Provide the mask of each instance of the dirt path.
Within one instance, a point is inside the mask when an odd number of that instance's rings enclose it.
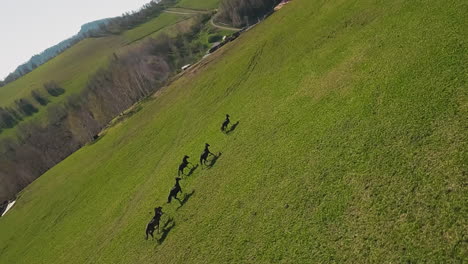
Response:
[[[211,25],[217,28],[224,29],[224,30],[237,31],[241,30],[242,29],[230,27],[226,26],[222,26],[215,23],[214,20],[214,16],[210,21]]]
[[[204,14],[208,14],[212,12],[218,10],[198,10],[179,8],[171,8],[164,11],[164,12],[168,13],[184,15]],[[225,25],[227,26],[216,24],[214,21],[214,16],[210,19],[210,24],[214,27],[225,30],[235,31],[239,31],[241,29],[232,27]]]
[[[193,9],[177,8],[169,8],[165,10],[164,11],[164,12],[169,13],[184,15],[205,14],[207,14],[217,11],[215,10],[197,10]]]

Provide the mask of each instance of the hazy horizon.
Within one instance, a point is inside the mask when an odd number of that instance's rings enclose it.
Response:
[[[28,61],[33,55],[38,54],[48,48],[78,33],[83,24],[104,18],[115,17],[129,11],[136,10],[152,0],[138,0],[134,1],[116,0],[112,1],[108,0],[94,1],[90,0],[76,1],[69,1],[47,0],[39,1],[26,0],[21,2],[13,1],[4,2],[0,3],[0,9],[3,11],[0,17],[0,32],[2,39],[0,53],[0,80],[3,80],[7,75],[15,70],[20,65]]]

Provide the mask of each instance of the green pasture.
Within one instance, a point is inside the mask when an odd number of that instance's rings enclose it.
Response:
[[[14,209],[0,220],[0,263],[455,263],[467,261],[467,155],[466,22],[465,1],[381,1],[359,0],[339,1],[295,0],[265,21],[190,69],[179,79],[139,106],[139,111],[106,131],[101,139],[84,147],[47,172],[22,192]],[[206,142],[211,143],[211,151],[222,154],[211,169],[198,168],[181,182],[183,204],[166,202],[182,157],[187,154],[195,164]],[[144,238],[145,227],[155,206],[163,206],[162,233],[147,242]],[[226,112],[239,124],[228,136],[219,131]]]

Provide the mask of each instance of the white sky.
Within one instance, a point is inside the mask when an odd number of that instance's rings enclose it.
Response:
[[[37,54],[46,49],[78,33],[82,24],[104,18],[113,17],[118,16],[125,12],[139,9],[144,4],[150,2],[149,0],[38,0],[0,0],[0,80],[3,79],[19,65],[27,61],[32,55]]]

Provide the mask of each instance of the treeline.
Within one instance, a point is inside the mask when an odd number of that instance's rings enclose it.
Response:
[[[113,54],[109,67],[101,69],[89,78],[86,88],[79,94],[68,97],[63,105],[51,106],[47,108],[47,124],[42,124],[38,122],[25,122],[18,125],[17,130],[18,140],[4,140],[0,142],[0,196],[0,200],[11,198],[18,192],[50,168],[90,141],[115,117],[135,103],[153,93],[165,84],[169,77],[179,70],[182,65],[193,62],[197,58],[203,55],[207,48],[195,40],[205,23],[209,21],[209,16],[200,16],[194,26],[185,33],[181,34],[174,38],[164,35],[146,41],[139,45],[129,49],[125,54]],[[48,87],[57,88],[49,83]]]
[[[220,4],[219,13],[217,19],[222,22],[232,25],[236,27],[242,27],[254,24],[255,23],[266,15],[272,12],[274,7],[282,1],[279,0],[223,0]]]
[[[178,0],[163,0],[157,1],[153,0],[141,8],[137,11],[125,13],[119,17],[100,20],[88,23],[82,26],[80,32],[74,36],[68,39],[63,41],[56,45],[47,49],[39,54],[32,56],[29,61],[19,66],[3,80],[0,80],[0,87],[14,81],[55,57],[85,38],[92,37],[100,37],[112,34],[118,34],[125,30],[132,28],[145,22],[157,16],[165,9],[175,4]]]
[[[146,4],[141,8],[137,11],[134,11],[125,13],[121,16],[108,20],[107,23],[102,24],[96,29],[89,32],[90,37],[99,37],[112,34],[118,34],[124,31],[132,28],[148,21],[157,16],[161,13],[166,9],[175,5],[178,0],[160,0],[158,1],[152,1]]]

